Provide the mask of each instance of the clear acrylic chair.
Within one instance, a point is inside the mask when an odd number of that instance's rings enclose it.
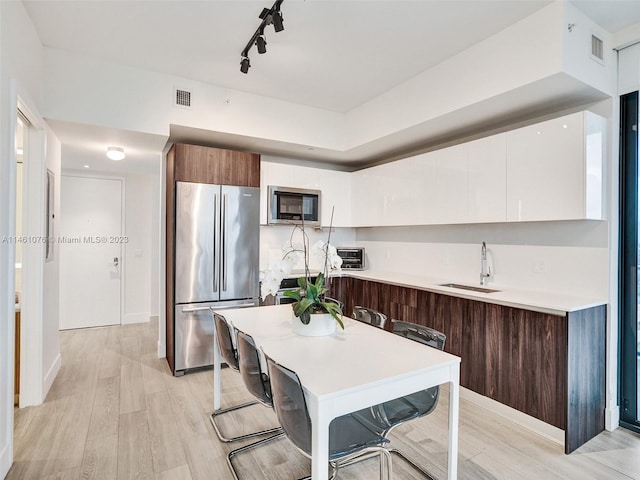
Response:
[[[246,387],[256,398],[258,402],[269,408],[273,408],[271,389],[269,377],[261,368],[260,359],[260,355],[256,347],[252,337],[236,329],[235,330],[240,373]],[[242,453],[268,443],[285,435],[281,427],[277,427],[271,431],[276,434],[230,451],[227,456],[227,463],[235,480],[239,480],[236,470],[233,464],[233,458]],[[270,431],[266,431],[262,433],[267,433]]]
[[[361,306],[355,306],[351,317],[359,321],[384,329],[386,323],[387,317],[382,313],[373,309]]]
[[[331,297],[325,297],[325,301],[327,302],[331,302],[337,304],[340,308],[341,311],[344,311],[344,303],[339,300],[336,299]]]
[[[215,323],[218,343],[222,357],[229,367],[239,372],[239,365],[238,352],[234,346],[231,331],[226,319],[222,316],[212,311]],[[228,443],[275,432],[278,429],[269,429],[231,437],[227,437],[222,434],[220,427],[216,421],[218,416],[257,404],[257,400],[252,401],[229,407],[216,410],[211,415],[211,422],[218,437],[222,442]]]
[[[434,386],[420,391],[367,408],[353,414],[360,422],[386,439],[393,428],[405,422],[428,415],[435,410],[438,401],[440,386]],[[408,322],[392,319],[392,329],[393,333],[440,350],[444,350],[446,337],[443,333],[428,327]],[[424,468],[395,448],[389,448],[390,452],[399,456],[408,462],[426,477],[432,479],[434,478]]]
[[[267,361],[273,396],[272,398],[277,417],[287,436],[296,447],[306,456],[311,458],[312,427],[301,383],[295,372],[275,362],[267,356]],[[334,419],[329,425],[329,462],[333,469],[331,479],[336,478],[340,466],[353,463],[358,460],[377,455],[380,461],[380,478],[391,480],[392,470],[391,457],[384,445],[389,441],[382,436],[376,434],[349,414]]]

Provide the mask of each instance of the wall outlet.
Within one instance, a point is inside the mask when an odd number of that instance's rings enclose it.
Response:
[[[135,249],[134,254],[135,257],[142,257],[142,249]]]
[[[533,272],[536,273],[544,273],[547,271],[547,267],[546,263],[544,259],[537,259],[534,261],[533,268]]]

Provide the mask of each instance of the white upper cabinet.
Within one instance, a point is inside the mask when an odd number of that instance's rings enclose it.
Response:
[[[503,134],[422,154],[390,163],[358,171],[353,174],[353,226],[386,226],[497,222],[504,222],[506,217],[505,186],[506,141]]]
[[[506,221],[506,134],[499,134],[477,140],[467,143],[468,149],[468,163],[467,167],[468,177],[467,187],[468,215],[465,223],[497,223]]]
[[[266,193],[268,184],[322,190],[321,224],[328,227],[331,218],[331,208],[335,207],[333,225],[340,227],[358,227],[566,220],[603,218],[603,165],[605,156],[606,120],[590,112],[580,112],[529,126],[350,173],[266,162],[262,162],[261,183],[262,187],[261,222],[266,223]]]
[[[507,222],[580,219],[602,219],[602,177],[606,120],[590,112],[580,112],[507,132]]]

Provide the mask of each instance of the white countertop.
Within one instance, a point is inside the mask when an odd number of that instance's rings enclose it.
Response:
[[[607,304],[607,298],[599,298],[581,297],[559,293],[518,289],[489,282],[484,288],[499,290],[498,292],[486,293],[447,287],[439,285],[445,283],[458,283],[466,285],[482,287],[468,282],[458,282],[450,278],[445,279],[426,276],[419,276],[393,272],[387,272],[371,270],[359,271],[353,271],[343,270],[341,276],[348,276],[365,280],[375,281],[463,298],[511,307],[563,316],[567,313]]]

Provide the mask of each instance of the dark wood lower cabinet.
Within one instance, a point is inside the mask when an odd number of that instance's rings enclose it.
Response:
[[[605,382],[606,306],[601,306],[575,312],[562,316],[509,307],[410,288],[348,277],[332,279],[332,295],[345,303],[345,315],[350,316],[354,305],[366,306],[381,311],[389,318],[386,330],[391,330],[391,319],[403,320],[435,328],[447,336],[445,351],[461,357],[461,385],[467,388],[534,417],[565,431],[565,452],[569,453],[604,430]]]

